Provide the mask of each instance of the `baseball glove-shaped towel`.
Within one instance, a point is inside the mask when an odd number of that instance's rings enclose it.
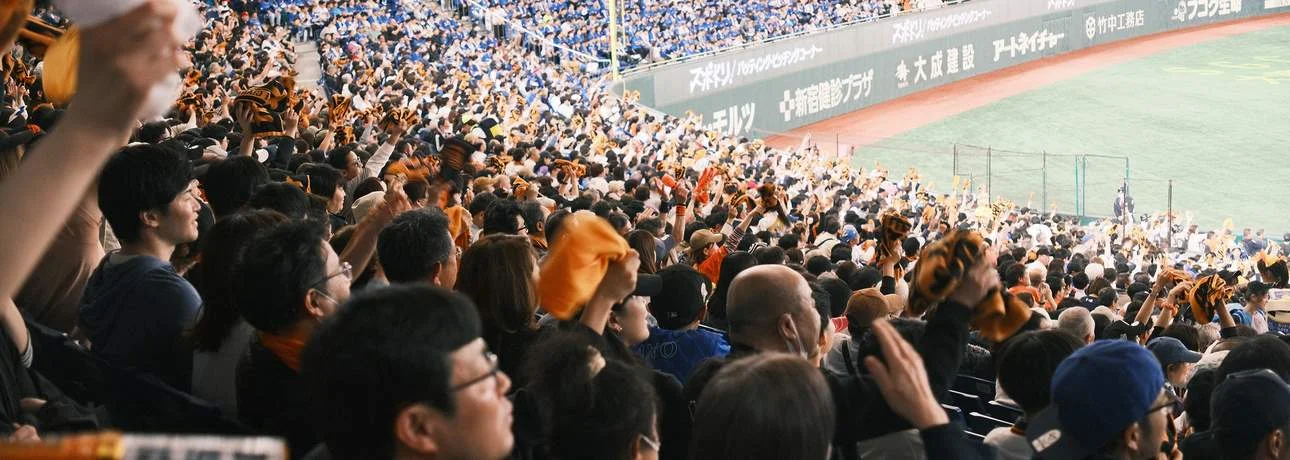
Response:
[[[973,231],[958,230],[937,241],[930,243],[920,252],[919,262],[915,267],[910,289],[909,312],[916,316],[924,314],[935,315],[935,306],[945,301],[960,285],[972,267],[979,263],[985,263],[985,255],[988,246],[979,234]],[[1029,318],[1031,313],[1025,304],[1002,289],[994,289],[978,305],[972,306],[971,326],[979,330],[983,338],[997,342],[1007,338],[1017,331]]]

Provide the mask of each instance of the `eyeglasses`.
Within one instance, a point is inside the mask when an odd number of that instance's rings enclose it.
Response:
[[[498,357],[490,351],[486,350],[483,353],[484,358],[490,363],[491,369],[486,373],[480,376],[454,386],[450,389],[454,392],[466,389],[474,385],[495,377],[501,372]]]
[[[1171,389],[1167,388],[1164,391],[1167,401],[1164,402],[1150,408],[1146,414],[1149,415],[1155,412],[1168,408],[1175,408],[1180,406],[1181,401],[1175,393]]]
[[[316,287],[325,283],[331,279],[338,276],[343,276],[348,280],[352,280],[352,265],[347,262],[340,262],[340,270],[336,273],[327,275],[317,282],[311,284],[311,287]]]
[[[638,435],[639,440],[643,442],[649,449],[654,451],[659,452],[661,448],[661,441],[652,438],[644,434]]]

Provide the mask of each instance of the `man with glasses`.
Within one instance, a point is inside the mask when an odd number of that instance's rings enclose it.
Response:
[[[1100,458],[1143,460],[1157,458],[1171,431],[1174,410],[1179,404],[1172,392],[1166,391],[1164,374],[1152,353],[1134,342],[1119,340],[1098,341],[1075,352],[1061,362],[1053,374],[1050,405],[1028,422],[1025,435],[1039,458],[1049,460]]]
[[[92,353],[116,366],[155,374],[166,383],[185,392],[190,388],[191,352],[180,344],[183,331],[192,326],[200,310],[201,299],[195,289],[177,273],[169,261],[177,245],[197,241],[200,204],[189,161],[180,154],[151,145],[136,145],[119,151],[105,164],[98,187],[98,205],[122,245],[121,249],[104,257],[87,282],[79,310],[80,323],[92,344]]]
[[[236,268],[235,278],[238,289],[236,297],[241,315],[256,331],[248,352],[238,367],[236,376],[239,418],[259,432],[285,437],[292,452],[305,452],[317,442],[305,411],[308,400],[300,388],[300,353],[323,319],[335,313],[340,305],[349,298],[353,269],[341,260],[323,237],[323,228],[315,222],[304,221],[285,224],[253,239]]]
[[[360,293],[333,319],[326,323],[303,353],[303,389],[310,402],[310,415],[331,459],[401,458],[406,459],[471,459],[488,460],[505,458],[513,448],[512,403],[504,396],[512,384],[480,337],[482,328],[474,305],[465,296],[448,290],[417,284],[392,286]]]

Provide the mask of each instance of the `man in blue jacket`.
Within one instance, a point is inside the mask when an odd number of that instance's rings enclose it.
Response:
[[[118,367],[154,374],[173,387],[187,392],[190,385],[191,353],[181,342],[183,331],[192,325],[200,310],[201,300],[195,289],[175,271],[169,260],[177,245],[194,241],[198,238],[198,216],[201,206],[188,160],[178,153],[153,145],[137,145],[124,148],[109,160],[100,175],[98,203],[122,247],[104,258],[91,276],[81,300],[80,324],[90,340],[92,353]]]

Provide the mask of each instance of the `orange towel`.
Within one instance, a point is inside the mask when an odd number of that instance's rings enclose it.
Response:
[[[562,320],[570,320],[593,295],[605,275],[610,263],[627,257],[630,249],[628,244],[607,221],[589,213],[574,213],[566,218],[559,233],[541,267],[538,288],[539,298],[547,312]]]
[[[465,250],[468,244],[470,234],[469,229],[470,215],[467,209],[460,205],[456,205],[443,209],[449,223],[448,229],[454,242]]]

